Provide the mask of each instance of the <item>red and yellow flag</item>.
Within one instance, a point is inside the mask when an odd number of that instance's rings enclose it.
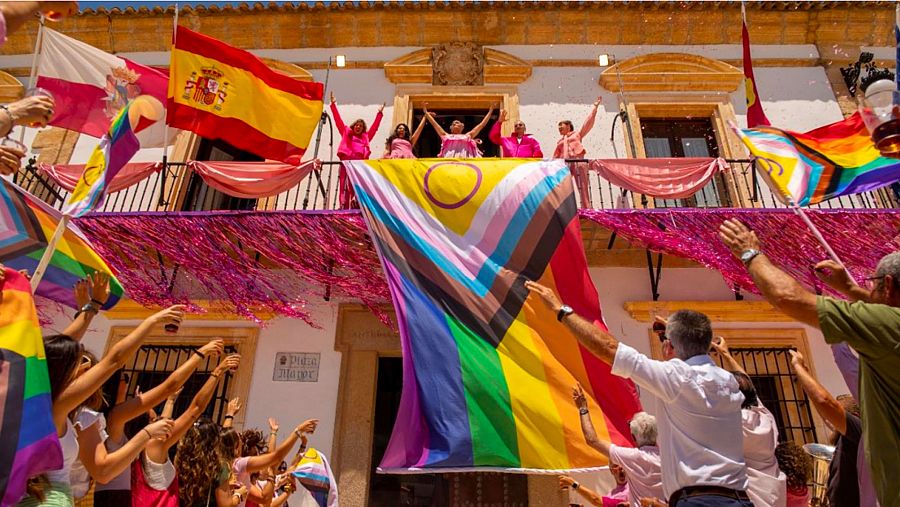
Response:
[[[294,164],[299,163],[320,120],[323,107],[323,87],[321,83],[301,81],[272,70],[257,57],[246,51],[232,47],[220,41],[178,26],[171,58],[168,97],[167,120],[169,125],[194,132],[208,139],[221,139],[236,147],[268,159]]]

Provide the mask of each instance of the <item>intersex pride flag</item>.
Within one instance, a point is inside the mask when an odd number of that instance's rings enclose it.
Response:
[[[153,98],[161,104],[165,104],[168,85],[168,78],[165,72],[108,53],[77,40],[45,27],[39,60],[37,86],[46,89],[54,96],[55,112],[50,124],[99,138],[107,134],[113,121],[124,107],[137,97]],[[165,145],[163,122],[146,122],[137,137],[141,147],[160,147]],[[170,141],[179,132],[171,128],[169,133]]]
[[[300,162],[321,116],[323,105],[323,87],[321,83],[301,81],[275,71],[251,53],[230,46],[220,41],[178,26],[171,58],[167,121],[171,126],[192,131],[206,138],[223,140],[236,147],[265,158],[295,164]]]
[[[640,407],[633,383],[610,374],[610,367],[586,350],[546,306],[523,287],[526,280],[535,280],[553,289],[581,315],[604,328],[597,292],[588,273],[570,172],[562,160],[485,159],[477,160],[386,160],[349,162],[349,173],[386,275],[398,320],[403,358],[403,385],[400,406],[391,438],[381,464],[381,470],[393,472],[469,471],[478,469],[551,473],[567,470],[586,470],[605,465],[607,460],[585,442],[571,392],[577,381],[585,388],[593,421],[600,437],[620,445],[631,445],[627,422]]]

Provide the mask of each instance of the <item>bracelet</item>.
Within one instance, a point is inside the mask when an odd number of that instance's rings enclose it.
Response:
[[[211,373],[210,374],[211,377],[219,378],[219,374],[216,374],[215,372],[213,372]]]
[[[577,490],[580,486],[581,485],[577,482],[573,482],[572,487],[573,490]]]
[[[199,350],[195,349],[191,352],[197,355],[201,360],[204,359],[205,359],[205,357]]]
[[[225,414],[224,419],[229,419],[229,418],[233,419],[235,417],[232,415],[226,415]]]
[[[91,298],[91,302],[102,308],[102,306],[105,304],[94,298]]]
[[[153,438],[151,433],[145,428],[142,428],[142,431],[146,432],[148,436],[148,439],[152,439]]]
[[[292,432],[300,439],[304,438],[303,437],[303,433],[301,432],[297,429],[296,429]]]
[[[587,415],[589,414],[589,410],[586,408],[580,408],[579,410],[579,414],[582,415]]]

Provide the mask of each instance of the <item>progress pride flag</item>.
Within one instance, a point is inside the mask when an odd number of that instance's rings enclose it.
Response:
[[[113,118],[129,101],[140,95],[150,95],[165,105],[168,85],[168,76],[166,72],[142,65],[110,54],[45,27],[39,61],[37,86],[50,92],[56,101],[55,113],[50,125],[64,128],[100,138],[108,131]],[[136,134],[143,148],[164,146],[165,122],[158,122]],[[171,140],[179,131],[172,128],[169,133]]]

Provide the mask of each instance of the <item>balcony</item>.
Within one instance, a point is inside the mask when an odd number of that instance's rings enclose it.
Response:
[[[338,162],[324,162],[320,173],[314,172],[294,187],[280,194],[260,199],[242,199],[229,196],[208,186],[183,163],[170,163],[163,176],[158,173],[126,189],[110,194],[101,212],[161,212],[235,210],[283,211],[302,210],[338,210],[337,187]],[[762,208],[785,208],[758,177],[753,160],[725,160],[730,170],[717,175],[703,189],[687,199],[660,199],[627,192],[591,171],[588,176],[588,192],[576,192],[580,208],[590,209],[709,208],[747,207]],[[833,199],[809,207],[815,209],[879,209],[900,207],[897,195],[888,187],[879,190]],[[69,194],[30,165],[16,175],[15,182],[57,208],[61,208]]]

